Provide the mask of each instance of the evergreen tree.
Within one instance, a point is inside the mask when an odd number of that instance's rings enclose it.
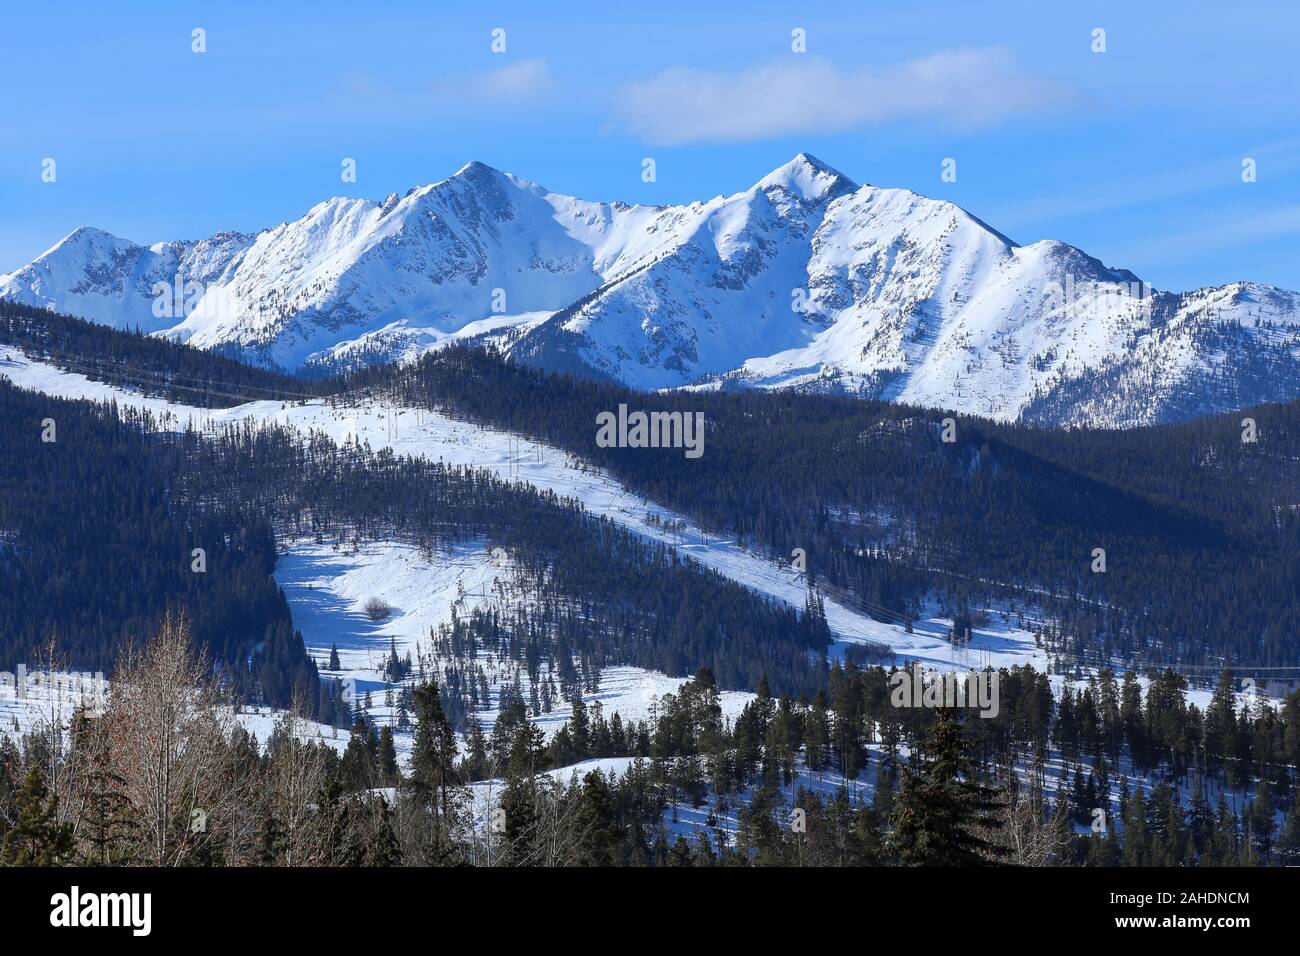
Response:
[[[378,768],[382,779],[386,785],[391,785],[397,782],[399,778],[398,760],[392,728],[386,725],[381,729],[379,737]]]
[[[16,795],[17,817],[12,827],[5,832],[0,849],[0,863],[9,866],[60,866],[70,858],[74,849],[72,824],[58,821],[58,797],[47,798],[48,792],[39,769],[33,763]]]
[[[1277,850],[1282,865],[1290,867],[1300,866],[1300,804],[1293,804],[1285,819],[1281,834],[1278,841]]]
[[[365,867],[390,867],[401,866],[403,862],[403,854],[393,824],[387,800],[381,796],[379,800],[375,834],[367,846],[365,852]]]
[[[452,857],[463,793],[456,772],[457,750],[455,734],[443,708],[438,685],[426,681],[414,690],[413,699],[417,724],[411,757],[411,771],[407,786],[409,792],[419,807],[429,815],[429,826],[426,843],[429,862],[448,862]]]
[[[961,729],[951,709],[937,710],[936,721],[921,751],[921,766],[918,772],[904,767],[902,785],[894,812],[891,842],[902,864],[915,866],[986,865],[995,862],[1002,853],[984,834],[1000,826],[995,792],[973,781],[972,763],[961,735]]]
[[[277,866],[282,862],[286,839],[283,827],[274,810],[268,803],[264,803],[259,813],[257,831],[257,865],[262,866]]]
[[[88,846],[81,859],[87,865],[106,866],[127,865],[136,859],[135,845],[139,837],[139,827],[137,814],[124,790],[126,781],[113,767],[107,742],[100,721],[79,715],[74,721],[74,746],[83,754],[88,766],[84,781],[82,838]]]
[[[1148,834],[1147,803],[1142,787],[1138,785],[1134,789],[1122,813],[1124,847],[1123,852],[1123,862],[1125,866],[1135,867],[1148,865],[1150,861],[1150,843]]]
[[[593,769],[585,775],[577,795],[573,824],[575,839],[573,862],[580,866],[611,866],[614,861],[613,852],[619,838],[614,816],[613,798],[607,781],[599,771]]]
[[[689,867],[694,865],[694,858],[691,846],[683,836],[678,835],[668,855],[668,865],[672,867]]]

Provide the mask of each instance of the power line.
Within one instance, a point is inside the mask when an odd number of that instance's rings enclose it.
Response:
[[[30,360],[38,362],[47,357],[57,367],[112,385],[115,379],[145,388],[168,389],[229,398],[245,403],[252,401],[282,401],[290,399],[316,400],[326,396],[284,391],[277,395],[261,397],[222,391],[215,386],[244,390],[251,389],[271,392],[273,387],[221,381],[206,380],[177,375],[169,377],[157,370],[124,363],[108,368],[87,357],[54,350],[46,346],[24,340],[17,340],[14,348]],[[24,344],[47,355],[38,357],[30,356],[21,348]],[[185,385],[185,381],[205,383],[201,385]]]
[[[112,385],[114,379],[148,389],[167,389],[228,398],[242,404],[258,401],[288,401],[293,400],[319,402],[357,397],[370,398],[374,390],[366,385],[332,392],[313,393],[292,391],[277,387],[194,377],[162,372],[155,369],[123,362],[107,367],[94,358],[53,348],[46,344],[10,335],[4,344],[9,344],[31,361],[47,358],[58,367]],[[31,356],[23,349],[24,345],[43,354],[38,357]],[[248,394],[249,390],[271,393],[262,397]],[[221,391],[222,387],[239,391]],[[194,385],[181,384],[187,382],[199,383]]]

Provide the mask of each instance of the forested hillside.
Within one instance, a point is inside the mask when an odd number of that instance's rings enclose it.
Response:
[[[305,397],[312,388],[302,381],[211,352],[202,351],[138,332],[125,332],[42,309],[0,299],[0,348],[11,346],[36,359],[44,360],[94,380],[116,385],[173,402],[217,409],[255,400],[282,400]]]
[[[73,667],[110,674],[124,645],[149,633],[169,608],[188,610],[196,637],[243,696],[286,704],[295,689],[315,701],[317,674],[292,626],[289,608],[271,576],[276,558],[274,531],[265,521],[207,510],[173,495],[176,457],[147,418],[87,402],[64,401],[27,393],[0,379],[0,669],[11,671],[54,637],[62,660]],[[203,550],[200,566],[193,549]]]
[[[767,600],[660,544],[648,542],[605,519],[588,516],[579,503],[501,480],[487,473],[350,445],[340,447],[317,435],[305,444],[296,434],[276,427],[230,429],[213,440],[186,440],[176,499],[273,526],[283,535],[342,540],[391,540],[415,543],[431,555],[452,543],[478,539],[505,550],[530,581],[544,583],[548,603],[523,626],[531,652],[552,655],[558,641],[604,665],[624,662],[683,676],[704,665],[715,667],[725,688],[750,688],[766,673],[777,687],[810,694],[824,679],[824,663],[817,662],[829,643],[829,632],[814,600],[807,613]],[[211,475],[227,476],[215,484]]]
[[[775,603],[606,521],[586,515],[578,505],[477,472],[303,436],[283,428],[242,426],[212,434],[160,432],[146,414],[36,396],[0,382],[0,524],[4,537],[0,615],[4,633],[2,665],[13,666],[53,632],[72,665],[110,671],[117,649],[174,607],[188,609],[196,636],[249,698],[285,705],[296,692],[315,700],[315,673],[291,624],[289,609],[271,578],[278,539],[308,536],[335,541],[398,540],[418,544],[431,555],[449,543],[483,539],[506,550],[531,581],[545,585],[548,603],[515,623],[533,658],[581,653],[600,665],[625,662],[680,675],[708,664],[728,687],[752,687],[764,673],[781,689],[810,692],[824,680],[819,658],[830,640],[815,600],[807,613]],[[205,570],[193,570],[194,548],[204,548]],[[54,423],[53,441],[44,441],[46,420]]]
[[[1209,665],[1225,656],[1260,667],[1294,664],[1297,649],[1286,628],[1300,613],[1300,405],[1270,406],[1178,425],[1116,431],[1038,429],[957,417],[879,402],[786,393],[638,393],[613,385],[541,373],[481,351],[457,346],[427,355],[415,365],[384,368],[311,385],[196,350],[17,306],[4,306],[0,334],[70,369],[86,369],[88,346],[100,356],[87,374],[199,404],[228,405],[238,398],[381,395],[533,437],[600,466],[633,490],[787,562],[797,548],[806,554],[809,583],[888,621],[910,620],[935,596],[955,619],[1000,598],[1041,606],[1051,620],[1044,637],[1053,650],[1074,661]],[[690,460],[678,449],[603,448],[595,440],[597,414],[619,407],[704,413],[705,454]],[[1095,571],[1097,549],[1104,551],[1105,572]],[[719,679],[730,686],[730,671],[719,666]]]
[[[416,365],[353,375],[350,387],[379,389],[401,402],[428,405],[547,441],[599,465],[638,491],[718,530],[730,531],[784,559],[797,547],[806,550],[810,580],[871,610],[906,619],[926,592],[942,595],[954,614],[1002,595],[1038,602],[1059,622],[1050,638],[1058,649],[1079,659],[1202,663],[1225,656],[1263,666],[1295,663],[1297,650],[1289,629],[1300,609],[1300,405],[1275,406],[1183,424],[1125,431],[1051,431],[958,417],[945,429],[946,414],[877,402],[791,394],[637,393],[617,386],[540,373],[482,352],[456,347],[427,355]],[[622,404],[632,409],[702,412],[707,427],[703,457],[687,460],[680,449],[602,448],[596,443],[596,416]],[[1243,441],[1242,416],[1253,416],[1255,442]],[[1105,571],[1095,571],[1096,548],[1105,551]]]
[[[511,701],[489,732],[472,721],[462,744],[442,703],[445,690],[424,671],[404,681],[416,731],[408,765],[398,763],[392,729],[359,710],[347,737],[334,745],[289,713],[261,741],[232,720],[219,690],[197,665],[182,620],[164,621],[98,719],[76,714],[58,760],[46,761],[48,737],[34,733],[21,749],[0,741],[0,865],[329,866],[954,866],[1258,866],[1300,863],[1300,826],[1292,768],[1300,758],[1300,693],[1276,710],[1236,712],[1229,670],[1204,710],[1188,702],[1183,680],[1172,671],[1151,675],[1145,694],[1136,677],[1103,669],[1082,685],[1054,693],[1049,677],[1026,667],[1000,673],[1002,705],[996,718],[961,720],[955,710],[894,707],[885,668],[833,667],[826,688],[808,699],[772,695],[765,681],[734,721],[723,719],[715,676],[705,667],[640,721],[576,701],[571,717],[548,739],[519,700]],[[164,790],[140,756],[139,740],[185,741],[163,749],[189,788]],[[623,769],[605,774],[598,763],[565,773],[564,767],[602,757]],[[187,826],[194,805],[207,808],[202,829]],[[167,679],[178,671],[195,683]]]

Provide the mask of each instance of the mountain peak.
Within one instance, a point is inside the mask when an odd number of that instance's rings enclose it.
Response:
[[[98,227],[87,225],[81,225],[74,229],[64,237],[61,243],[81,241],[107,240],[116,242],[125,241],[109,232]]]
[[[499,189],[503,187],[512,187],[539,195],[548,192],[543,186],[477,160],[470,160],[447,179],[424,188],[431,189],[447,184],[458,184],[475,189]]]
[[[121,247],[135,247],[134,243],[94,226],[83,225],[74,229],[38,257],[38,261],[61,249],[65,251],[73,249],[90,250],[112,250]]]
[[[473,177],[488,174],[499,174],[501,171],[489,165],[477,160],[471,160],[458,169],[454,174],[452,178],[463,176]]]
[[[761,191],[779,187],[797,195],[806,200],[821,198],[832,192],[839,193],[855,190],[857,186],[843,174],[806,152],[800,152],[793,159],[774,170],[758,182],[755,188]]]

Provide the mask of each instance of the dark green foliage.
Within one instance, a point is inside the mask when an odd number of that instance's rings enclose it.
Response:
[[[370,867],[391,867],[403,865],[402,849],[393,826],[393,819],[386,799],[381,796],[378,801],[374,836],[366,848],[364,865]]]
[[[55,400],[22,391],[0,380],[0,624],[0,669],[12,670],[51,634],[57,635],[59,651],[77,668],[110,673],[120,644],[151,632],[169,608],[186,608],[196,640],[205,644],[229,681],[254,700],[286,706],[296,689],[315,701],[317,673],[292,625],[287,601],[271,576],[275,561],[275,540],[267,524],[254,517],[219,516],[174,494],[178,447],[152,432],[152,422],[124,410],[120,418],[91,403]],[[58,424],[57,442],[41,442],[41,420],[52,417]],[[192,548],[204,548],[206,571],[194,572]]]
[[[901,864],[915,866],[961,866],[984,865],[995,862],[1000,853],[988,833],[1000,825],[995,791],[974,780],[974,765],[967,753],[968,744],[962,740],[961,729],[952,711],[941,709],[930,734],[922,746],[920,770],[904,769],[902,783],[894,814],[891,842]]]
[[[614,862],[614,856],[619,834],[616,828],[612,794],[609,784],[599,771],[590,771],[583,777],[580,789],[575,799],[577,805],[573,820],[575,843],[572,863],[578,866],[611,866]]]
[[[16,795],[17,818],[13,826],[6,831],[0,841],[0,862],[7,866],[60,866],[70,858],[74,849],[72,824],[58,821],[58,798],[49,798],[45,783],[38,768],[33,764],[29,769]]]

